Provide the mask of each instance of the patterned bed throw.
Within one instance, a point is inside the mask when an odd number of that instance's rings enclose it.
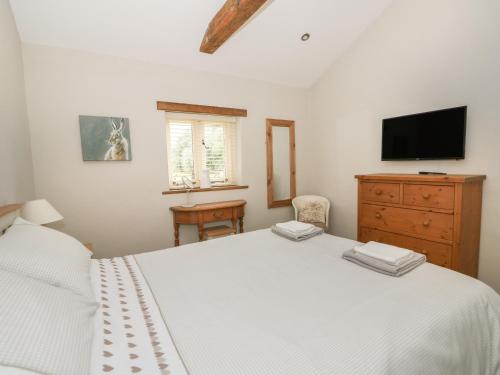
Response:
[[[153,296],[133,256],[99,260],[94,263],[92,276],[96,297],[102,302],[97,315],[96,331],[94,338],[94,350],[92,364],[93,374],[111,374],[184,375],[188,374],[172,340],[168,330]]]

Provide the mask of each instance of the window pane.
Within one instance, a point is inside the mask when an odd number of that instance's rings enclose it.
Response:
[[[224,126],[220,125],[205,125],[204,128],[203,138],[204,158],[203,168],[208,169],[211,182],[227,182],[226,165],[226,158]]]
[[[169,128],[170,133],[171,161],[171,165],[168,166],[172,171],[172,179],[171,183],[175,185],[183,185],[182,178],[184,176],[194,180],[194,169],[192,137],[192,129],[191,124],[171,122]]]

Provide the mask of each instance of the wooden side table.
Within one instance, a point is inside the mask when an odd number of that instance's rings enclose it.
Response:
[[[233,231],[237,233],[237,225],[238,221],[240,233],[244,233],[243,223],[245,200],[232,200],[234,201],[214,202],[210,203],[198,204],[192,207],[176,206],[170,208],[174,215],[174,220],[175,246],[179,246],[179,229],[181,224],[193,225],[197,225],[198,229],[199,240],[202,241],[205,235],[205,229],[204,224],[214,222],[231,220]]]

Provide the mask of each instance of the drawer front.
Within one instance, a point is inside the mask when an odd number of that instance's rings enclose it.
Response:
[[[361,199],[363,200],[379,202],[392,203],[400,203],[400,183],[382,183],[362,182],[360,186],[361,192]]]
[[[405,205],[409,205],[445,209],[454,209],[454,201],[455,195],[453,186],[424,185],[414,184],[405,184],[403,190],[403,201]]]
[[[187,212],[179,211],[174,213],[175,217],[175,222],[179,223],[180,224],[196,224],[198,221],[198,213],[194,212]]]
[[[403,234],[414,234],[423,235],[436,240],[453,240],[453,215],[401,208],[389,207],[367,204],[362,204],[360,212],[360,226],[378,229]]]
[[[428,262],[444,267],[449,268],[451,267],[451,259],[452,247],[448,245],[401,235],[368,228],[361,228],[359,237],[359,241],[362,242],[374,241],[388,244],[412,250],[426,255]]]
[[[221,209],[217,209],[215,210],[205,211],[203,213],[203,221],[206,222],[222,221],[226,220],[230,220],[232,217],[232,208],[225,208]]]

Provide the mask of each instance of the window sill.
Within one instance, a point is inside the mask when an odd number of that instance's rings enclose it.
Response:
[[[226,185],[222,186],[216,186],[209,188],[196,188],[190,189],[189,192],[193,193],[198,192],[207,192],[218,191],[231,190],[246,189],[250,186],[246,185]],[[167,191],[162,192],[162,195],[179,194],[183,193],[187,193],[188,191],[188,190],[183,188],[181,189],[171,189]]]

